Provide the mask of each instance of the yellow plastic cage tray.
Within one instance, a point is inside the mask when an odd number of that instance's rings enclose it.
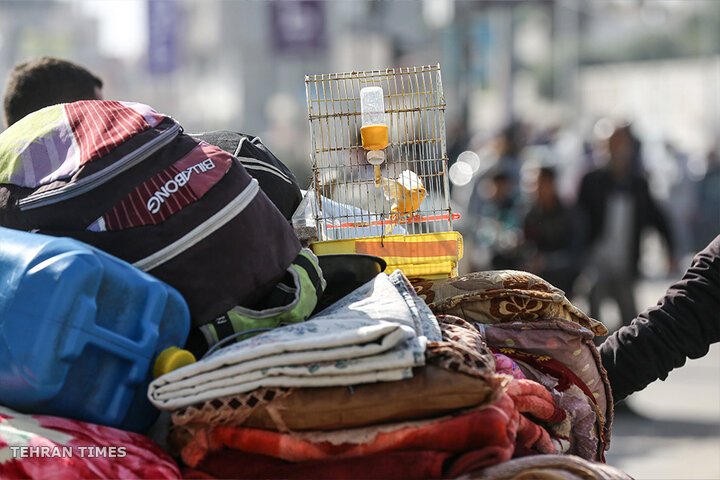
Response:
[[[400,268],[409,279],[423,278],[428,279],[448,278],[457,275],[457,265],[463,254],[462,237],[457,231],[408,235],[397,235],[321,241],[311,244],[311,248],[317,255],[334,254],[364,254],[377,256],[383,258],[387,262],[386,274]]]

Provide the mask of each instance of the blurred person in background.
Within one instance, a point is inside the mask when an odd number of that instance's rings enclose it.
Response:
[[[468,206],[468,214],[472,217],[471,232],[474,238],[474,245],[483,252],[473,258],[484,259],[472,266],[473,271],[492,269],[512,269],[517,268],[517,259],[518,249],[522,240],[522,218],[520,204],[513,192],[511,173],[501,166],[497,165],[476,184],[470,198]]]
[[[10,126],[28,114],[45,107],[61,103],[66,103],[82,100],[99,100],[103,98],[102,91],[103,83],[101,79],[83,67],[67,60],[43,56],[19,64],[14,67],[7,78],[4,92],[3,105],[6,126]]]
[[[587,231],[585,235],[586,263],[584,272],[591,282],[589,294],[589,308],[591,317],[599,318],[601,302],[609,296],[619,306],[621,322],[626,325],[637,313],[634,290],[638,274],[641,236],[647,227],[655,227],[665,241],[670,271],[675,268],[672,232],[666,216],[650,193],[647,180],[641,172],[639,159],[640,143],[628,125],[616,127],[606,142],[608,158],[605,165],[589,172],[583,176],[579,189],[577,205]]]
[[[713,238],[720,233],[720,154],[717,149],[713,149],[708,154],[706,158],[707,169],[703,178],[699,181],[697,186],[696,209],[693,228],[694,246],[699,249]]]
[[[521,156],[525,140],[525,129],[520,122],[512,122],[502,129],[498,135],[488,141],[489,149],[488,156],[493,159],[490,167],[480,173],[473,179],[465,213],[467,226],[464,233],[473,237],[468,243],[473,250],[468,256],[471,271],[494,269],[510,269],[517,268],[517,260],[518,248],[522,239],[522,215],[520,191],[521,165]]]
[[[516,121],[509,124],[503,129],[496,141],[496,147],[498,154],[498,167],[502,169],[508,176],[510,190],[510,194],[515,197],[520,195],[521,168],[522,166],[521,155],[526,146],[527,128],[521,123]]]
[[[672,141],[664,140],[663,145],[665,154],[670,161],[661,172],[668,189],[667,196],[671,201],[666,204],[666,210],[672,229],[675,248],[675,256],[679,259],[696,253],[706,245],[715,235],[705,238],[701,245],[695,245],[693,238],[693,222],[696,217],[697,201],[697,174],[692,173],[691,156]]]
[[[579,239],[579,221],[573,208],[564,204],[558,194],[555,167],[544,166],[538,169],[532,200],[523,222],[524,241],[521,248],[522,256],[521,269],[534,273],[564,291],[569,298],[573,284],[580,270],[579,257],[581,246]]]

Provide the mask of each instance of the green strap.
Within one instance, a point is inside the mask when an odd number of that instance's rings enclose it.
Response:
[[[254,316],[250,314],[243,314],[236,310],[232,310],[201,327],[206,338],[211,345],[235,333],[258,328],[273,328],[283,324],[295,323],[303,321],[308,318],[314,309],[325,287],[325,283],[318,265],[312,260],[311,253],[301,250],[290,266],[296,272],[297,277],[287,272],[283,279],[262,303],[262,309],[267,310],[288,305],[287,309],[276,315],[269,317]]]
[[[320,292],[324,290],[322,283],[322,279],[318,272],[319,267],[314,264],[309,258],[305,256],[302,250],[295,259],[293,263],[303,268],[307,273],[312,283],[315,288],[316,292]]]

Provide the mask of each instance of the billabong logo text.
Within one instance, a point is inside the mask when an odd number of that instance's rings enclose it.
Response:
[[[187,184],[193,173],[198,174],[204,173],[215,168],[215,163],[209,158],[204,161],[190,167],[179,173],[173,178],[169,180],[149,198],[146,205],[149,212],[155,214],[159,211],[164,201],[181,188]]]

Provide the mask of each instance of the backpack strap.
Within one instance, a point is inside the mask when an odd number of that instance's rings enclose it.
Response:
[[[208,323],[200,327],[206,344],[202,350],[192,352],[200,357],[208,348],[225,338],[238,334],[237,340],[248,338],[253,334],[241,335],[242,332],[262,328],[271,328],[304,321],[312,314],[326,286],[326,282],[322,274],[317,257],[308,248],[303,248],[288,268],[284,277],[267,297],[253,308],[237,306]]]

